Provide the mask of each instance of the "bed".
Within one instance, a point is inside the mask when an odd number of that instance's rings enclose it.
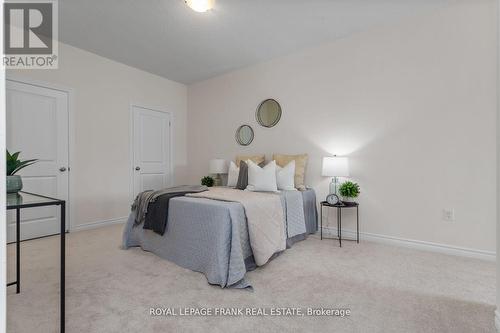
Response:
[[[131,212],[123,232],[123,248],[140,247],[144,250],[154,253],[162,258],[173,262],[185,268],[203,273],[210,284],[219,285],[224,288],[253,288],[245,279],[245,273],[257,267],[249,235],[249,226],[244,204],[237,202],[216,200],[208,198],[183,196],[171,199],[168,212],[168,226],[163,236],[145,229],[140,226],[134,226],[135,216],[135,211]],[[295,243],[305,239],[308,234],[317,232],[317,220],[316,197],[315,193],[311,188],[304,191],[283,191],[275,195],[279,197],[283,211],[283,227],[287,249]],[[270,259],[271,260],[283,251],[276,251]]]

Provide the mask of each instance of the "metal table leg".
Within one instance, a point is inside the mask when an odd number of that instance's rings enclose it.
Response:
[[[356,208],[357,222],[356,220],[357,226],[357,242],[359,245],[359,206],[357,206]]]
[[[20,208],[17,208],[16,211],[16,293],[19,294],[20,292]]]
[[[339,232],[339,239],[340,247],[342,247],[342,208],[340,208],[339,211],[339,227],[340,225]]]
[[[320,204],[320,238],[322,241],[323,237],[323,232],[322,228],[323,229],[322,225],[323,217],[323,206],[324,205]]]
[[[341,237],[340,236],[339,221],[339,212],[340,208],[338,206],[336,210],[337,216],[337,238]]]
[[[16,280],[12,282],[6,283],[7,287],[9,286],[16,285],[16,294],[20,294],[20,208],[16,208]]]
[[[65,332],[65,235],[66,231],[65,224],[65,202],[62,202],[60,211],[61,215],[60,217],[61,221],[60,240],[60,296],[60,332],[63,333]]]
[[[337,239],[339,239],[339,209],[337,206],[336,211],[337,228]]]
[[[342,213],[341,215],[342,210],[341,208],[337,208],[338,214],[338,228],[339,244],[341,248],[342,246]]]

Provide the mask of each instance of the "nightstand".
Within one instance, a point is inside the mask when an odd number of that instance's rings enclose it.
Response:
[[[320,225],[321,241],[323,238],[323,222],[322,224],[323,218],[323,207],[329,207],[337,209],[337,224],[338,238],[340,247],[342,247],[342,209],[346,209],[355,208],[356,210],[356,237],[355,241],[359,244],[359,203],[354,203],[338,204],[332,205],[325,201],[320,203],[321,208],[320,211]],[[343,239],[346,240],[350,240],[354,241],[354,239]]]

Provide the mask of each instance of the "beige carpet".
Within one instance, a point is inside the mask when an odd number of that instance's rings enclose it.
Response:
[[[182,268],[139,249],[119,250],[122,225],[69,234],[67,252],[67,332],[306,332],[494,332],[495,272],[494,263],[363,242],[359,245],[349,242],[341,249],[331,240],[312,238],[298,244],[265,267],[248,274],[248,280],[254,284],[255,292],[228,290],[208,285],[203,275]],[[58,332],[58,237],[22,242],[22,293],[16,296],[14,287],[8,288],[8,332]],[[342,307],[351,308],[351,317],[151,317],[148,312],[151,306],[178,307]],[[14,275],[14,246],[9,246],[9,274],[11,280]]]

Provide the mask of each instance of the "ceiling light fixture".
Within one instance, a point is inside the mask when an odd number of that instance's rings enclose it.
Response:
[[[213,8],[214,6],[215,0],[185,0],[185,3],[193,10],[197,12],[205,12]]]

